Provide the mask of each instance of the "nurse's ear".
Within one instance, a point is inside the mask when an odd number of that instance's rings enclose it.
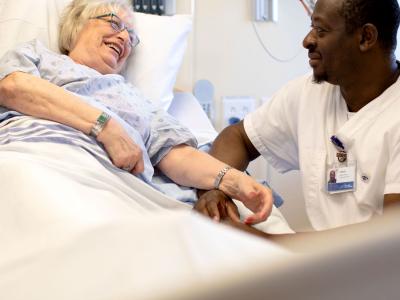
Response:
[[[359,47],[361,52],[365,52],[368,51],[376,45],[378,41],[378,31],[375,25],[371,24],[372,23],[367,23],[362,26],[358,31],[359,41]]]

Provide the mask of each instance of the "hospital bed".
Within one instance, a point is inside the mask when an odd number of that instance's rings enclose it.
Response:
[[[107,169],[85,151],[67,145],[38,143],[5,142],[0,144],[0,299],[159,299],[188,286],[246,268],[249,263],[268,253],[278,255],[272,262],[289,254],[281,248],[214,222],[192,212],[191,206],[164,194],[126,172]],[[215,139],[216,132],[191,93],[173,93],[177,73],[183,57],[192,22],[190,15],[177,15],[173,17],[162,17],[137,13],[135,23],[142,42],[129,62],[124,75],[138,86],[148,99],[177,117],[193,131],[201,146]],[[69,0],[0,0],[0,56],[18,44],[36,38],[53,50],[57,52],[57,32],[59,15]],[[3,123],[0,132],[7,130],[8,123]]]
[[[80,154],[59,145],[56,158],[46,147],[30,150],[13,145],[0,148],[0,299],[247,299],[359,299],[376,299],[378,288],[385,288],[386,299],[392,299],[397,290],[399,260],[395,254],[400,250],[398,229],[391,222],[382,224],[373,232],[381,238],[370,241],[365,235],[349,234],[344,243],[352,244],[350,248],[340,246],[341,237],[334,237],[338,242],[322,240],[306,241],[315,244],[309,254],[302,254],[302,241],[285,248],[213,222],[193,213],[189,206],[159,192],[132,176],[124,173],[118,177],[106,172],[93,160],[85,158],[85,165],[80,164]],[[158,103],[191,129],[201,145],[211,142],[217,134],[191,93],[173,93],[176,77],[185,49],[185,45],[191,26],[191,17],[186,15],[164,17],[136,14],[137,31],[143,41],[129,64],[125,76],[136,83],[148,98]],[[16,44],[36,37],[56,51],[58,15],[69,0],[0,0],[0,56]],[[263,230],[277,233],[290,231],[278,213],[260,226]],[[366,261],[370,266],[354,287],[348,284],[345,279],[353,280],[352,273],[359,273],[352,266],[363,266]],[[62,161],[67,152],[72,156],[76,155],[76,161]],[[39,188],[46,191],[45,197],[38,197],[35,193]],[[85,183],[76,191],[75,179]],[[359,287],[368,281],[369,285],[361,293]],[[345,263],[352,260],[353,265]]]
[[[196,99],[190,92],[174,92],[176,85],[181,90],[181,84],[176,82],[181,64],[184,57],[192,27],[192,16],[188,14],[177,15],[170,17],[135,13],[135,28],[142,41],[128,60],[127,67],[122,74],[137,86],[143,94],[157,106],[164,109],[189,128],[195,136],[201,149],[209,144],[216,137],[217,133]],[[33,39],[37,39],[54,51],[58,52],[58,24],[60,15],[63,9],[71,0],[50,0],[26,1],[22,0],[10,1],[0,0],[0,30],[2,34],[0,46],[0,56],[20,43],[29,41]],[[258,225],[259,228],[270,233],[292,232],[279,211],[273,210],[276,218],[272,218],[266,223]],[[250,213],[245,207],[238,203],[243,216]],[[179,77],[189,77],[184,74]]]

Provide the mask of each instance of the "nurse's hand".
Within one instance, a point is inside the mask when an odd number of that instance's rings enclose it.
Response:
[[[222,191],[218,190],[209,190],[202,193],[195,205],[194,209],[202,214],[211,218],[216,221],[225,220],[231,220],[235,222],[240,222],[240,219],[238,209],[235,203],[226,195]]]
[[[106,151],[114,165],[119,168],[123,169],[133,174],[138,174],[144,172],[144,167],[143,154],[141,148],[135,143],[132,140],[121,125],[118,122],[111,118],[97,137],[97,140],[103,144]]]

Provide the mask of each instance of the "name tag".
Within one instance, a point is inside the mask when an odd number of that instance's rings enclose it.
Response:
[[[336,164],[328,168],[327,177],[327,192],[331,194],[347,192],[356,190],[356,183],[355,179],[356,177],[356,166],[355,162],[349,162],[343,166]]]

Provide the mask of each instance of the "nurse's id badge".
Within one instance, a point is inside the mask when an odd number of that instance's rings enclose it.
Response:
[[[355,179],[356,177],[356,163],[351,161],[346,164],[334,164],[327,168],[327,190],[330,194],[346,192],[355,191],[356,187],[355,185],[356,183]]]

